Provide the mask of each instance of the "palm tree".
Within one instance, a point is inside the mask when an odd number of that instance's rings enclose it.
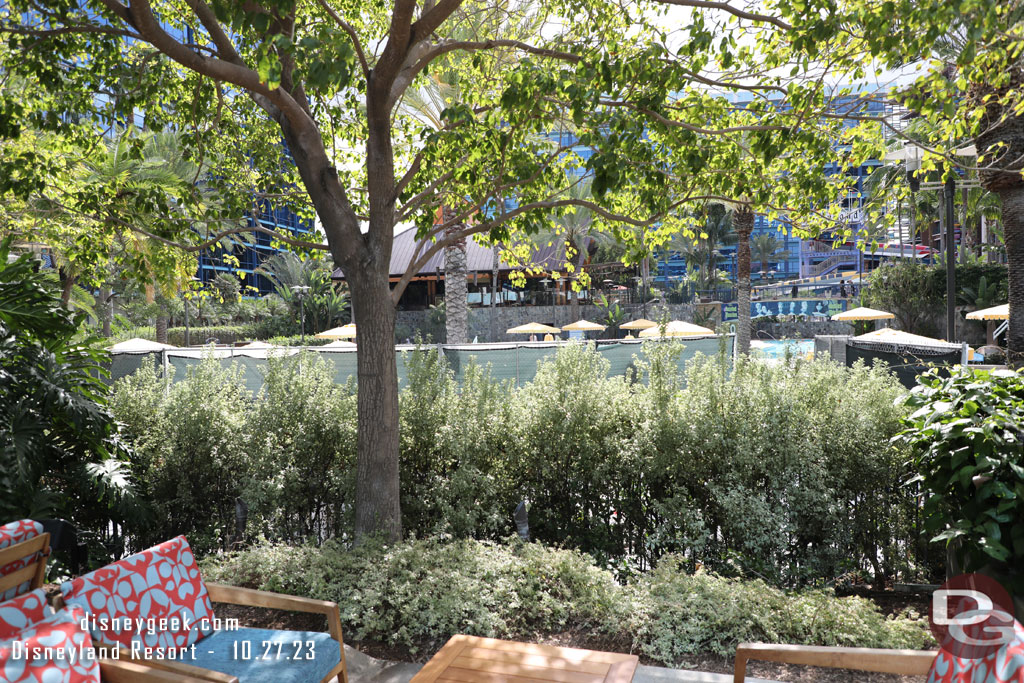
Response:
[[[332,266],[329,258],[324,255],[304,257],[292,252],[279,252],[264,261],[256,272],[268,278],[274,285],[275,294],[288,305],[294,317],[299,317],[301,306],[306,312],[313,330],[330,327],[332,320],[341,319],[348,306],[348,294],[338,290],[331,281]],[[296,293],[296,287],[307,287],[301,301]]]
[[[733,217],[732,221],[737,237],[736,261],[737,291],[737,304],[736,353],[737,357],[749,353],[751,333],[750,303],[751,297],[751,246],[750,241],[755,216],[752,207],[748,204],[742,204],[733,209]]]
[[[760,234],[752,238],[751,243],[752,258],[759,264],[759,271],[763,272],[766,265],[774,265],[783,260],[789,258],[789,251],[780,251],[784,245],[784,242],[778,239],[774,235],[768,234]]]
[[[496,5],[493,10],[484,12],[461,10],[455,14],[448,37],[453,40],[475,41],[499,38],[517,39],[535,34],[539,27],[539,16],[531,7],[531,0],[508,0]],[[452,60],[467,60],[465,52],[457,51],[446,56],[448,61],[440,60],[431,63],[431,74],[422,87],[407,89],[400,106],[423,123],[439,131],[445,126],[442,117],[445,110],[457,104],[464,103],[465,95],[456,77],[460,66]],[[450,344],[462,344],[467,342],[468,318],[466,248],[465,237],[455,241],[444,249],[445,281],[446,341]],[[452,222],[458,214],[456,208],[463,198],[450,198],[439,208],[438,217],[442,224],[448,224],[443,238],[450,238],[466,229],[465,222]],[[484,67],[496,71],[510,66],[514,52],[494,52],[495,58]],[[498,249],[495,245],[492,272],[492,286],[496,287],[498,270]],[[487,72],[479,76],[482,82],[487,82]],[[492,332],[493,336],[493,311],[492,307]]]

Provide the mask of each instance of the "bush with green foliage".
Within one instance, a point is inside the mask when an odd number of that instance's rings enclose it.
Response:
[[[486,370],[473,363],[466,365],[461,384],[456,381],[452,369],[435,348],[405,354],[407,386],[400,396],[400,461],[403,520],[406,527],[419,533],[449,533],[461,537],[493,538],[510,532],[509,510],[516,504],[511,485],[517,479],[509,470],[507,431],[511,420],[510,385],[495,382]]]
[[[907,398],[905,403],[915,411],[904,421],[906,428],[895,440],[911,448],[916,475],[909,482],[919,486],[924,499],[925,531],[933,535],[932,540],[952,547],[963,572],[983,571],[997,577],[1018,599],[1024,600],[1024,494],[1024,444],[1021,427],[1024,422],[1024,375],[1010,370],[962,370],[950,376],[934,370],[918,379],[920,383]]]
[[[270,534],[287,540],[318,539],[344,536],[354,504],[354,482],[356,443],[356,402],[354,379],[346,386],[335,384],[333,365],[318,356],[302,353],[292,356],[269,356],[263,386],[255,403],[246,413],[248,452],[242,496],[250,510],[250,533]]]
[[[102,378],[106,354],[91,345],[98,340],[78,336],[82,317],[73,315],[61,305],[60,292],[45,274],[39,272],[35,258],[26,254],[8,263],[11,242],[9,238],[0,245],[0,521],[25,517],[63,516],[77,523],[85,533],[111,542],[107,532],[112,523],[121,524],[136,513],[125,459],[128,453],[106,404],[108,389]]]
[[[419,536],[447,533],[459,538],[500,539],[514,532],[511,514],[518,502],[527,501],[533,539],[582,550],[625,577],[672,552],[727,576],[761,576],[775,585],[821,584],[864,572],[881,584],[899,576],[917,576],[913,495],[898,485],[906,478],[905,457],[890,442],[905,411],[894,402],[904,389],[885,371],[820,362],[773,366],[745,362],[733,373],[716,358],[697,358],[682,375],[677,368],[677,344],[652,342],[634,364],[648,381],[634,384],[608,374],[607,361],[587,345],[569,345],[541,364],[534,380],[520,389],[495,381],[486,369],[469,363],[458,382],[446,359],[430,348],[405,356],[408,383],[400,396],[401,503],[405,530]],[[234,496],[249,504],[248,539],[348,539],[356,425],[353,390],[334,386],[327,361],[272,360],[264,391],[250,401],[238,378],[214,360],[204,361],[205,370],[173,386],[166,401],[154,368],[117,384],[116,414],[127,426],[155,506],[180,522],[164,532],[223,530],[204,547],[224,545],[232,535]],[[179,463],[201,456],[194,474],[217,489],[170,486]],[[190,421],[199,400],[205,401],[200,424]]]
[[[913,499],[901,489],[905,457],[887,441],[899,430],[904,411],[893,402],[905,391],[886,370],[859,365],[849,369],[830,362],[797,362],[792,368],[753,362],[740,363],[732,373],[716,360],[691,362],[686,375],[686,386],[666,404],[667,416],[658,421],[657,450],[648,468],[647,481],[655,511],[651,542],[664,551],[677,551],[719,572],[758,575],[780,584],[801,584],[858,570],[865,562],[878,583],[907,568],[901,547],[912,535]]]
[[[944,266],[922,264],[914,259],[892,261],[872,271],[862,297],[865,305],[893,312],[897,317],[900,328],[915,333],[930,336],[937,334],[936,313],[945,310],[946,272]],[[957,300],[971,310],[978,308],[981,295],[990,305],[1006,301],[1008,280],[1006,264],[969,263],[956,265]]]
[[[725,579],[707,573],[687,574],[682,558],[667,556],[655,570],[621,586],[612,573],[594,565],[593,559],[577,551],[551,548],[514,539],[500,543],[432,538],[383,547],[370,545],[349,550],[331,541],[320,548],[264,545],[242,552],[209,557],[201,565],[207,580],[338,601],[347,638],[379,641],[432,651],[455,633],[528,640],[581,629],[611,639],[666,665],[679,665],[688,654],[731,654],[738,642],[752,640],[793,643],[877,647],[920,648],[931,642],[925,622],[912,615],[886,619],[868,599],[838,597],[826,590],[785,593],[762,582]]]
[[[136,446],[132,467],[141,492],[152,508],[153,520],[136,530],[138,547],[144,547],[182,533],[188,533],[192,544],[200,554],[219,548],[235,535],[236,500],[241,493],[248,461],[247,420],[251,401],[237,370],[210,359],[190,368],[187,380],[172,384],[169,388],[152,359],[148,359],[137,372],[116,382],[112,410]]]

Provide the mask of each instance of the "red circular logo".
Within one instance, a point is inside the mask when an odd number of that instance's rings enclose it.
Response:
[[[942,649],[957,657],[965,659],[981,659],[1013,640],[1014,633],[1013,602],[1005,588],[992,578],[979,574],[972,574],[954,576],[933,593],[929,614],[929,624],[936,640]]]

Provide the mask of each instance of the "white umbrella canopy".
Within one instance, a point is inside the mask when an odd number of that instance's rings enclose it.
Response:
[[[972,312],[967,314],[966,318],[972,320],[1007,320],[1009,317],[1009,308],[1008,303],[997,306]]]
[[[336,340],[315,348],[326,349],[353,349],[357,348],[357,344],[348,341],[340,340]]]
[[[958,347],[958,344],[952,344],[946,341],[914,334],[903,331],[890,328],[882,328],[854,337],[854,340],[864,341],[885,342],[896,344],[911,345],[929,347]]]
[[[544,334],[549,333],[554,334],[558,334],[562,331],[557,327],[553,327],[534,322],[530,322],[519,326],[507,329],[506,334]]]
[[[673,337],[689,337],[715,335],[714,331],[708,328],[684,321],[671,321],[665,325],[664,335],[659,326],[648,328],[640,332],[638,336],[642,338]]]
[[[175,349],[175,346],[141,338],[132,338],[108,347],[109,351],[117,353],[140,353],[165,350],[166,349]]]
[[[349,339],[357,337],[356,325],[353,323],[349,323],[349,324],[324,331],[314,335],[315,338],[326,339]]]
[[[262,341],[253,341],[237,348],[251,349],[258,350],[262,349],[263,350],[277,348],[276,346]]]
[[[581,319],[578,321],[565,326],[560,329],[563,331],[581,331],[585,332],[590,331],[602,331],[606,329],[606,326]]]
[[[837,321],[879,320],[882,319],[895,319],[895,314],[865,307],[860,307],[833,315],[831,319]]]
[[[641,318],[641,319],[634,320],[620,325],[620,329],[635,330],[643,330],[658,326],[658,323],[653,321]]]

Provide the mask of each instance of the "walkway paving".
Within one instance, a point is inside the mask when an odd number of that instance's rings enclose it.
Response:
[[[346,645],[345,653],[350,683],[407,683],[422,668],[422,664],[384,661],[372,658]],[[640,665],[634,675],[633,683],[732,683],[733,679],[730,675]],[[779,682],[747,677],[747,683],[777,683]]]

